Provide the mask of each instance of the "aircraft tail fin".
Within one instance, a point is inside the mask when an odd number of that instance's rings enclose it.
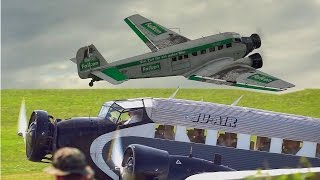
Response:
[[[82,47],[78,50],[75,58],[69,59],[72,61],[77,64],[78,73],[79,77],[83,79],[90,78],[94,78],[91,72],[96,70],[103,66],[106,67],[108,67],[108,63],[105,59],[96,48],[92,43],[91,45]]]
[[[81,79],[85,79],[90,78],[92,79],[89,84],[89,86],[93,86],[93,83],[96,81],[105,80],[109,82],[114,85],[119,84],[127,80],[127,77],[116,68],[111,66],[100,53],[92,43],[91,45],[82,47],[78,50],[75,58],[69,59],[73,62],[77,64],[78,74]]]

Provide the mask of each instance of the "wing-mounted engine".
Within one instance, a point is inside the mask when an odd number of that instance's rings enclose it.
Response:
[[[40,161],[45,158],[46,155],[51,153],[52,149],[51,144],[52,144],[53,134],[53,125],[50,120],[53,117],[49,115],[46,111],[40,110],[36,110],[32,112],[29,122],[26,134],[26,155],[29,160],[37,162]]]
[[[256,69],[258,69],[262,67],[263,65],[263,63],[261,55],[258,53],[256,53],[249,56],[249,57],[251,60],[252,61],[251,66],[252,67]]]
[[[202,159],[192,157],[192,155],[186,156],[175,155],[171,155],[166,151],[142,145],[134,144],[128,146],[124,154],[124,157],[122,162],[121,179],[137,179],[141,180],[154,179],[162,180],[173,179],[184,179],[192,175],[201,173],[206,172],[229,171],[234,171],[231,168],[221,165],[221,156],[215,156],[215,162],[213,162]]]
[[[257,69],[261,68],[263,65],[263,61],[261,56],[259,53],[255,53],[251,55],[250,56],[239,59],[235,61],[235,63],[224,69],[230,68],[228,67],[233,67],[237,65],[243,65],[251,67]]]
[[[123,171],[122,175],[122,179],[142,179],[140,180],[149,179],[167,179],[168,176],[170,163],[169,158],[169,153],[166,151],[153,148],[146,146],[135,144],[128,146],[124,154],[124,157],[122,163]]]

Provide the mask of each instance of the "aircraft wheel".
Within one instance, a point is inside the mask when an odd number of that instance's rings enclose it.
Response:
[[[90,81],[89,86],[92,87],[93,85],[93,81]]]

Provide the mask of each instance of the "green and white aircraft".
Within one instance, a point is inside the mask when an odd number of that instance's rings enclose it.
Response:
[[[138,14],[123,19],[130,27],[151,50],[152,52],[109,63],[105,59],[99,52],[94,45],[85,46],[79,49],[75,58],[70,59],[77,64],[79,77],[83,79],[91,78],[90,87],[96,81],[105,80],[113,84],[119,84],[130,79],[149,78],[172,76],[183,76],[191,80],[200,81],[209,83],[226,85],[245,88],[274,91],[281,91],[295,86],[292,84],[257,70],[262,67],[263,63],[260,53],[256,53],[246,56],[250,53],[261,46],[261,40],[258,34],[253,34],[249,37],[241,37],[239,33],[227,32],[191,40]]]

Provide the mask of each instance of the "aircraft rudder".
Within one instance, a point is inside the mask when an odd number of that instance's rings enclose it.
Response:
[[[82,47],[78,50],[76,56],[76,60],[78,71],[79,77],[83,79],[89,78],[89,76],[93,70],[99,69],[99,68],[103,66],[107,66],[108,64],[104,57],[103,57],[93,44],[90,44],[92,45]]]

